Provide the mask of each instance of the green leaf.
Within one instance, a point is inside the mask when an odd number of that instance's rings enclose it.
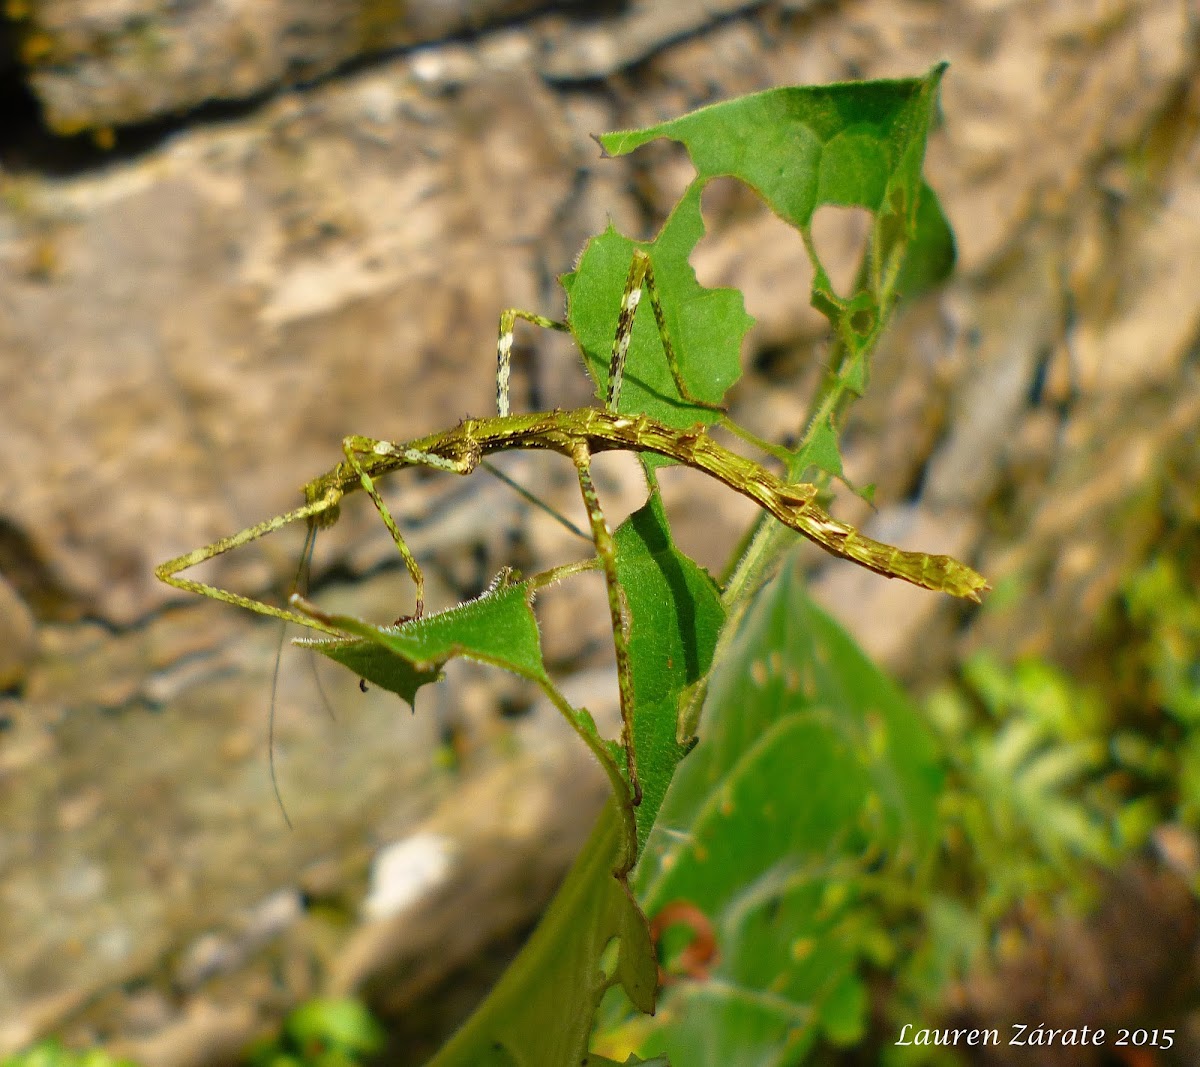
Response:
[[[572,707],[548,676],[542,658],[538,626],[531,607],[533,581],[517,582],[510,571],[503,571],[480,597],[439,613],[393,626],[378,626],[351,616],[325,614],[308,602],[298,601],[297,609],[348,636],[342,638],[300,639],[296,643],[310,647],[412,703],[417,688],[441,677],[441,668],[449,659],[460,656],[502,668],[536,683],[596,756],[612,782],[626,825],[626,871],[636,855],[636,833],[631,796],[617,763],[619,746],[600,737],[589,712]]]
[[[629,998],[644,1012],[653,1011],[656,982],[656,964],[646,921],[622,881],[612,875],[624,852],[623,831],[614,803],[609,802],[584,850],[526,946],[481,1007],[439,1053],[428,1067],[477,1067],[482,1064],[511,1067],[583,1063],[596,1006],[611,982],[598,966],[605,948],[614,937],[619,942],[616,975]]]
[[[903,264],[896,282],[896,290],[901,299],[912,299],[944,282],[951,275],[956,259],[956,245],[953,232],[934,191],[927,184],[921,183],[915,227],[906,251]]]
[[[513,582],[506,572],[482,596],[442,612],[394,626],[374,626],[348,616],[313,615],[358,639],[302,639],[302,643],[347,666],[376,685],[397,693],[411,704],[417,688],[440,677],[441,667],[450,659],[459,656],[498,666],[539,683],[549,680],[542,659],[537,624],[531,608],[529,583]]]
[[[635,246],[649,253],[667,327],[689,392],[700,400],[717,404],[740,375],[740,348],[753,320],[745,311],[741,293],[735,289],[701,287],[687,259],[705,232],[700,209],[701,185],[693,185],[684,195],[653,242],[636,244],[611,228],[589,241],[575,270],[560,278],[568,297],[568,321],[602,400],[607,396],[609,366],[624,289]],[[716,422],[719,413],[687,402],[675,386],[649,299],[643,299],[636,314],[618,410],[648,415],[678,429]],[[664,457],[648,457],[649,468],[671,462]]]
[[[627,153],[656,138],[667,137],[685,144],[698,174],[685,201],[716,176],[735,177],[753,188],[780,218],[800,231],[815,269],[811,303],[830,320],[836,343],[817,416],[800,445],[789,473],[795,478],[811,463],[840,478],[841,466],[827,443],[811,440],[834,425],[847,397],[862,395],[868,378],[868,358],[884,328],[895,300],[903,293],[911,296],[944,277],[953,261],[953,240],[937,199],[921,177],[927,133],[936,109],[936,92],[946,64],[938,64],[924,78],[779,88],[706,107],[683,117],[639,130],[605,134],[599,141],[612,156]],[[870,210],[874,216],[866,254],[853,293],[839,297],[817,252],[811,229],[813,214],[823,205],[855,206]]]
[[[677,773],[634,878],[648,916],[672,902],[687,901],[709,918],[716,935],[718,955],[707,980],[681,980],[669,987],[654,1021],[635,1019],[605,1036],[601,1048],[628,1046],[690,1065],[796,1064],[822,1033],[837,1043],[853,1040],[863,1026],[867,1001],[857,965],[879,942],[871,898],[880,886],[911,884],[913,870],[928,859],[937,834],[935,807],[941,783],[931,740],[900,691],[871,664],[844,633],[806,598],[793,562],[755,603],[713,683],[702,721],[701,742]]]
[[[369,683],[395,693],[415,710],[415,698],[419,688],[442,679],[441,661],[435,665],[419,666],[405,657],[390,654],[377,642],[369,640],[321,639],[297,638],[295,644],[308,646],[348,668]]]
[[[691,747],[691,740],[678,738],[679,707],[688,687],[707,674],[724,616],[717,587],[708,574],[673,546],[659,494],[655,491],[645,506],[632,514],[616,531],[617,569],[631,617],[630,652],[635,700],[634,741],[644,798],[636,811],[639,847],[645,842],[677,765]]]
[[[814,468],[836,478],[844,479],[844,475],[838,440],[838,433],[830,418],[822,418],[813,424],[805,438],[805,442],[796,452],[795,467],[802,479],[810,469]]]
[[[874,211],[883,208],[896,176],[919,182],[927,105],[922,98],[935,87],[946,67],[942,63],[923,78],[777,88],[705,107],[682,117],[639,130],[605,134],[598,139],[608,154],[623,155],[654,139],[665,136],[685,144],[700,179],[732,175],[754,188],[779,217],[803,229],[821,204],[859,206]]]

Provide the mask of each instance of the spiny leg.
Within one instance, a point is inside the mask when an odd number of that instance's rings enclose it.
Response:
[[[356,436],[343,439],[343,450],[349,464],[356,473],[363,488],[374,504],[400,553],[406,568],[416,587],[415,608],[412,618],[420,619],[424,611],[424,578],[423,573],[374,483],[361,464],[358,457],[359,452],[375,453],[376,442]]]
[[[182,571],[258,539],[295,521],[306,520],[308,524],[301,562],[293,584],[297,586],[310,558],[318,527],[330,524],[336,517],[341,490],[331,491],[299,508],[265,521],[226,538],[160,565],[155,572],[158,578],[171,586],[203,595],[222,602],[244,607],[257,613],[283,620],[272,677],[268,724],[268,757],[270,781],[281,813],[290,830],[292,824],[282,797],[276,772],[274,743],[275,715],[283,638],[289,621],[337,635],[337,631],[289,610],[282,609],[218,587],[176,576]],[[332,717],[332,710],[313,667],[322,701]]]
[[[606,522],[591,474],[589,449],[584,441],[578,441],[572,449],[571,457],[575,465],[597,552],[604,574],[613,632],[622,723],[622,738],[633,804],[640,805],[642,794],[636,766],[633,731],[634,695],[629,650],[630,617],[617,574],[615,542]]]
[[[335,514],[342,492],[330,490],[326,495],[303,506],[263,522],[159,565],[154,571],[158,579],[176,588],[202,595],[221,602],[243,607],[260,614],[314,628],[314,621],[293,611],[279,608],[237,593],[195,580],[178,577],[179,573],[261,538],[293,522],[304,520],[316,525],[328,525],[328,514]],[[329,628],[319,625],[315,627],[333,633]]]
[[[359,455],[388,456],[401,460],[406,464],[415,466],[419,465],[461,474],[470,473],[479,462],[479,457],[475,455],[451,458],[405,446],[355,435],[343,439],[343,450],[348,463],[358,476],[361,485],[372,501],[389,531],[416,586],[416,598],[413,619],[421,618],[424,611],[424,575],[377,489],[359,459]]]
[[[620,311],[610,359],[608,391],[606,401],[606,410],[617,412],[623,381],[624,369],[632,336],[634,322],[644,283],[648,293],[667,364],[680,397],[690,405],[724,413],[723,405],[703,400],[692,394],[685,381],[668,328],[650,257],[643,249],[635,248],[622,298]]]
[[[515,308],[508,308],[501,312],[497,348],[497,368],[496,391],[497,412],[500,417],[508,416],[511,412],[510,386],[511,352],[513,346],[515,321],[519,318],[541,328],[564,332],[570,332],[569,324]],[[490,473],[515,491],[531,504],[549,514],[568,530],[585,539],[590,539],[571,522],[492,464],[482,460],[482,466]]]
[[[514,327],[517,319],[521,319],[539,327],[568,333],[570,328],[567,323],[549,319],[533,313],[510,307],[501,313],[497,349],[497,372],[496,389],[497,411],[501,417],[510,415],[510,394],[509,390]]]

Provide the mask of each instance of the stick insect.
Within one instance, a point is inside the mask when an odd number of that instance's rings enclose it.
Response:
[[[158,578],[172,586],[341,637],[340,632],[315,617],[178,575],[182,572],[301,520],[313,531],[336,522],[344,495],[363,489],[381,516],[416,587],[415,618],[424,612],[424,575],[374,483],[381,476],[406,467],[420,466],[465,475],[479,467],[488,455],[513,450],[550,450],[568,457],[574,465],[606,587],[615,649],[626,768],[635,805],[641,795],[632,740],[633,716],[632,672],[629,661],[629,620],[617,574],[616,548],[590,473],[592,456],[607,451],[654,453],[714,477],[835,556],[846,558],[882,575],[978,602],[988,585],[982,576],[951,557],[904,550],[875,541],[832,517],[817,504],[818,485],[787,482],[762,465],[720,445],[701,423],[687,429],[673,428],[642,414],[620,414],[617,409],[635,317],[643,291],[647,292],[671,375],[682,398],[698,406],[719,410],[720,406],[695,399],[687,388],[665,321],[649,255],[637,248],[626,281],[610,356],[608,389],[604,406],[517,415],[510,412],[509,383],[513,330],[518,319],[549,329],[569,332],[569,324],[513,308],[502,312],[497,347],[497,416],[463,421],[452,429],[400,444],[352,434],[343,439],[344,461],[304,486],[304,505],[164,563],[155,570]]]

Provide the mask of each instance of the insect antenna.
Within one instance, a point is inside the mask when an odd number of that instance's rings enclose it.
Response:
[[[283,796],[280,790],[280,780],[275,773],[275,701],[280,685],[280,665],[283,658],[283,635],[287,633],[288,625],[285,621],[280,628],[280,645],[275,655],[275,670],[271,672],[271,709],[266,715],[266,765],[271,776],[271,791],[275,793],[275,803],[280,805],[280,812],[289,829],[293,829],[292,820],[288,815],[287,805],[283,803]]]
[[[576,536],[590,543],[593,538],[569,519],[519,483],[486,459],[481,461],[480,466],[519,495],[528,503],[548,515]]]
[[[312,569],[312,563],[317,538],[318,528],[316,524],[310,524],[307,531],[292,591],[306,598],[309,594]],[[331,721],[336,722],[337,718],[318,671],[314,654],[308,652],[305,657],[322,704]],[[280,640],[281,652],[284,633],[281,632]]]
[[[276,772],[274,739],[276,706],[283,650],[288,623],[285,619],[280,626],[272,677],[268,724],[268,760],[270,781],[279,809],[289,829],[294,828],[282,797]],[[311,565],[316,542],[317,524],[309,523],[298,567],[291,585],[292,592],[307,596],[311,572]],[[310,653],[306,658],[322,703],[331,720],[337,721],[314,661]]]

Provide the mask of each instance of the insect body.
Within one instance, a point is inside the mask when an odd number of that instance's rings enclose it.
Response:
[[[472,472],[486,455],[511,450],[539,449],[558,452],[575,461],[580,452],[628,451],[656,453],[703,472],[755,501],[772,515],[834,555],[847,558],[879,574],[978,602],[988,583],[975,570],[948,556],[906,551],[874,540],[832,517],[814,502],[819,488],[811,483],[786,483],[767,468],[722,446],[699,427],[688,430],[673,429],[645,416],[627,416],[592,408],[466,420],[453,429],[402,444],[351,435],[342,442],[347,459],[305,486],[305,505],[160,565],[155,574],[167,584],[311,627],[313,619],[229,591],[178,576],[183,571],[302,519],[321,527],[336,521],[342,497],[363,487],[373,497],[407,561],[412,556],[374,487],[374,479],[408,466],[425,466],[467,475]],[[413,568],[419,591],[423,592],[423,579],[418,566]]]
[[[634,250],[611,351],[606,409],[585,408],[528,414],[510,414],[508,385],[513,326],[518,318],[546,328],[568,330],[567,324],[511,308],[502,314],[497,349],[497,417],[464,420],[455,428],[404,443],[348,435],[343,441],[344,461],[304,486],[304,505],[158,566],[155,575],[171,586],[339,636],[339,631],[315,617],[180,576],[187,569],[256,540],[294,522],[306,521],[313,530],[336,522],[343,496],[361,489],[369,495],[389,531],[416,586],[416,618],[424,609],[424,575],[374,484],[377,478],[404,467],[419,466],[468,475],[490,454],[514,450],[550,450],[567,456],[575,466],[599,561],[605,575],[614,638],[628,775],[635,803],[640,794],[632,743],[633,699],[627,615],[617,574],[616,548],[590,474],[591,456],[604,451],[654,453],[705,473],[751,499],[771,515],[835,555],[847,558],[880,574],[976,601],[988,584],[977,572],[950,557],[907,551],[877,542],[830,516],[817,503],[818,485],[785,481],[760,464],[720,445],[701,424],[680,430],[642,414],[619,414],[617,408],[634,321],[643,287],[648,293],[666,360],[680,396],[692,406],[721,411],[719,405],[695,399],[687,389],[666,325],[648,254]],[[721,420],[730,430],[754,440],[729,420]]]

